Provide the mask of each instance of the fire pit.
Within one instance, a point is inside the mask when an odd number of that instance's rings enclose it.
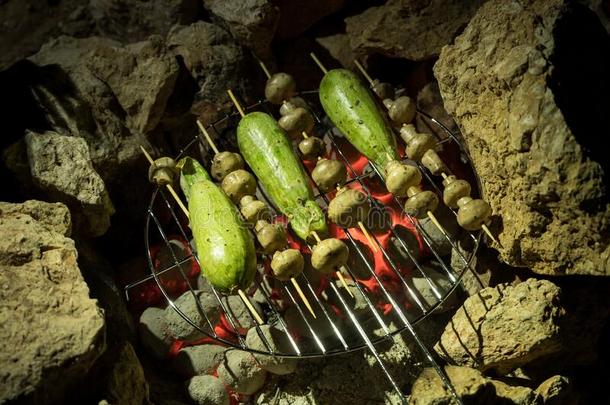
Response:
[[[401,391],[377,353],[376,345],[406,330],[440,374],[444,375],[412,327],[442,306],[459,283],[461,275],[453,270],[450,263],[451,250],[459,252],[458,244],[472,244],[469,254],[458,253],[465,269],[469,269],[482,235],[455,227],[456,210],[446,208],[439,218],[446,232],[441,232],[428,220],[418,220],[406,214],[396,197],[386,191],[378,168],[357,152],[319,112],[315,103],[317,91],[302,92],[316,118],[316,132],[327,143],[327,154],[344,162],[349,174],[348,185],[365,193],[371,201],[373,208],[366,224],[372,235],[370,240],[360,229],[331,226],[331,236],[345,241],[349,245],[351,258],[347,269],[351,279],[344,285],[332,277],[322,277],[309,267],[297,279],[316,313],[315,317],[304,307],[292,285],[269,277],[270,257],[264,257],[253,286],[246,294],[266,323],[262,327],[246,308],[235,310],[242,303],[215,290],[199,274],[199,268],[205,266],[205,258],[194,255],[187,217],[177,208],[175,199],[163,188],[155,188],[148,209],[145,226],[145,241],[150,275],[126,286],[128,298],[140,305],[158,305],[163,299],[191,334],[172,333],[177,339],[172,348],[174,355],[182,346],[212,343],[241,349],[259,356],[265,355],[280,359],[327,356],[369,348],[395,389]],[[418,111],[418,117],[437,138],[444,158],[453,173],[477,181],[466,153],[455,135],[439,122],[424,112]],[[184,146],[178,158],[188,155],[204,161],[206,145],[202,137],[196,137]],[[238,115],[233,113],[208,126],[207,130],[215,135],[235,129]],[[419,166],[427,187],[442,196],[442,187],[422,165],[404,158],[405,162]],[[310,246],[289,234],[289,246],[310,255]],[[317,194],[316,200],[325,209],[335,191]],[[271,112],[267,101],[260,101],[246,109]],[[305,161],[307,171],[310,176],[316,162]],[[259,187],[256,197],[268,203],[264,192]],[[276,214],[275,223],[286,223],[286,218]]]

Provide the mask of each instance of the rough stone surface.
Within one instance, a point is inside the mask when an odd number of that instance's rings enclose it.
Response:
[[[18,398],[25,403],[48,403],[65,398],[70,387],[80,382],[95,360],[104,350],[104,322],[103,315],[95,300],[89,298],[89,290],[82,277],[76,261],[77,253],[72,240],[57,231],[57,218],[65,215],[66,208],[50,204],[45,207],[45,212],[57,206],[57,212],[49,215],[49,223],[45,222],[46,215],[25,215],[26,207],[9,213],[5,212],[0,216],[0,301],[0,378],[0,403]],[[34,202],[25,204],[31,207]]]
[[[333,33],[335,34],[319,36],[314,40],[324,49],[345,68],[355,68],[354,61],[357,58],[352,49],[349,36],[344,33]]]
[[[36,184],[52,198],[60,201],[71,207],[76,214],[80,230],[88,235],[97,236],[104,234],[110,225],[110,216],[115,213],[103,180],[93,168],[86,142],[81,138],[60,135],[53,132],[46,132],[42,134],[27,132],[25,139],[32,178]]]
[[[107,378],[108,379],[105,390],[105,400],[110,404],[146,405],[151,403],[149,400],[149,390],[142,367],[136,354],[131,344],[125,343],[122,347],[118,348],[115,359],[116,359]]]
[[[258,365],[255,359],[250,353],[237,350],[228,350],[217,371],[218,376],[223,383],[229,386],[237,392],[250,395],[259,390],[265,383],[267,372]]]
[[[450,43],[475,12],[482,1],[478,0],[461,1],[457,0],[446,1],[440,0],[434,0],[425,2],[410,0],[391,0],[382,6],[369,8],[361,14],[346,18],[346,28],[351,41],[352,48],[361,57],[376,53],[392,57],[405,58],[414,61],[426,60],[438,55],[442,47]]]
[[[542,398],[545,405],[554,405],[576,403],[572,399],[573,394],[569,379],[560,375],[555,375],[542,382],[536,389],[536,392],[539,393]]]
[[[190,377],[197,375],[212,374],[223,360],[226,348],[218,345],[206,344],[201,345],[186,347],[181,350],[172,362],[173,367],[181,376]]]
[[[434,69],[446,108],[459,124],[475,168],[482,181],[484,198],[490,203],[497,218],[494,227],[499,233],[501,258],[512,266],[529,267],[536,273],[553,275],[574,274],[610,275],[610,210],[602,173],[608,170],[608,161],[598,140],[592,134],[607,124],[607,112],[610,108],[610,79],[607,74],[610,64],[610,44],[606,33],[592,13],[581,6],[560,0],[530,0],[522,2],[494,0],[483,5],[454,45],[445,47]]]
[[[279,19],[279,9],[269,1],[265,0],[252,0],[236,1],[214,0],[203,0],[204,7],[214,16],[227,26],[232,35],[241,43],[248,47],[258,56],[267,59],[270,55],[270,45],[276,30]]]
[[[190,320],[203,329],[210,331],[209,319],[212,327],[219,321],[220,311],[218,303],[213,296],[207,293],[199,291],[195,291],[195,295],[200,305],[198,305],[194,296],[190,291],[185,291],[179,298],[174,301],[175,306],[187,316]],[[175,310],[173,306],[168,305],[165,310],[165,317],[170,331],[173,337],[180,340],[191,340],[203,337],[203,333],[194,327],[188,322]]]
[[[155,357],[159,359],[165,359],[168,354],[170,346],[173,340],[167,323],[165,319],[165,310],[154,307],[148,307],[140,316],[138,327],[141,341],[145,348]]]
[[[206,375],[204,376],[196,376],[190,379],[187,383],[187,390],[190,398],[196,405],[229,405],[230,402],[228,393],[223,384],[218,378],[210,375]]]
[[[268,382],[256,399],[256,403],[261,404],[275,403],[279,405],[300,404],[401,404],[400,400],[392,388],[371,354],[367,350],[324,359],[301,359],[295,373],[283,376],[270,376]],[[420,368],[417,358],[409,349],[409,340],[396,335],[395,341],[380,345],[378,349],[384,362],[401,387],[409,387],[418,376]]]
[[[435,305],[439,302],[439,298],[435,294],[432,289],[433,287],[443,298],[453,286],[446,273],[442,273],[439,263],[436,263],[436,269],[425,265],[421,267],[428,278],[423,277],[419,271],[415,271],[416,277],[412,278],[414,289],[418,294],[419,299],[429,306]],[[435,313],[446,312],[459,305],[459,299],[457,295],[457,290],[445,299],[444,303],[435,309]],[[432,282],[433,286],[430,285]]]
[[[72,223],[70,213],[67,207],[61,203],[51,203],[35,200],[30,200],[19,204],[13,203],[0,202],[0,216],[5,216],[17,214],[22,214],[30,216],[35,220],[45,225],[46,228],[56,233],[69,237],[71,233]]]
[[[515,286],[500,285],[495,288],[487,288],[468,298],[450,321],[435,348],[436,352],[445,359],[455,364],[471,366],[483,370],[493,370],[500,374],[505,374],[518,367],[545,356],[560,352],[563,348],[560,336],[560,324],[566,311],[560,306],[560,289],[551,282],[544,280],[529,279]]]
[[[445,126],[454,133],[458,133],[458,128],[455,122],[445,109],[443,105],[443,100],[437,82],[429,82],[421,88],[417,95],[416,101],[418,109],[427,113]],[[437,125],[432,124],[420,114],[416,114],[416,128],[421,132],[434,133],[443,138],[448,134]]]
[[[146,1],[110,0],[62,0],[54,2],[35,1],[23,2],[19,1],[3,2],[0,6],[0,66],[1,71],[18,60],[35,53],[47,40],[63,35],[82,37],[100,35],[118,40],[135,42],[143,40],[153,33],[163,35],[176,23],[190,23],[198,17],[198,5],[196,0],[166,0],[150,2]]]
[[[259,327],[263,337],[261,337],[257,328],[251,328],[246,335],[246,343],[249,348],[261,351],[266,352],[270,349],[277,353],[293,353],[294,349],[285,333],[277,328],[267,325],[263,325]],[[289,374],[294,372],[297,366],[297,360],[283,357],[278,357],[267,355],[254,354],[254,356],[262,368],[271,373],[281,375]],[[266,343],[270,346],[268,349]]]
[[[190,81],[196,83],[193,98],[192,113],[196,114],[205,123],[216,121],[220,117],[220,113],[230,111],[233,106],[227,94],[227,89],[231,89],[240,97],[247,97],[251,91],[247,82],[248,62],[243,48],[239,46],[227,31],[215,25],[200,21],[188,26],[175,26],[168,35],[167,45],[173,54],[180,57],[188,73]],[[183,79],[177,84],[188,88],[189,84]],[[212,131],[212,136],[217,135]]]
[[[438,253],[442,256],[448,255],[451,251],[452,247],[451,243],[438,227],[428,218],[425,218],[419,221],[419,222],[427,236],[429,237]],[[438,221],[448,234],[453,236],[458,235],[460,229],[453,213],[444,205],[440,205],[435,211],[435,215]]]
[[[512,386],[500,381],[493,380],[485,377],[477,370],[468,367],[452,366],[446,366],[445,371],[461,399],[466,404],[502,404],[529,405],[542,404],[541,397],[530,388],[517,386]],[[413,385],[409,403],[413,405],[449,405],[455,403],[451,394],[434,369],[425,368]]]
[[[318,0],[314,1],[308,0],[279,0],[274,3],[279,7],[280,15],[277,31],[275,37],[280,40],[293,38],[303,33],[315,23],[324,17],[336,12],[342,8],[346,2],[345,0]]]

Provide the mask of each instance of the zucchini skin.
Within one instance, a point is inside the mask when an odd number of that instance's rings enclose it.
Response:
[[[314,193],[301,162],[297,157],[289,140],[274,118],[264,112],[252,112],[242,118],[237,129],[237,140],[241,154],[258,178],[260,183],[278,210],[288,217],[290,225],[297,236],[304,240],[311,240],[311,234],[314,230],[321,235],[326,235],[328,231],[325,215],[314,199]]]
[[[249,231],[232,201],[217,185],[212,182],[203,167],[193,159],[188,158],[191,162],[193,171],[188,170],[181,175],[181,183],[184,193],[188,195],[188,204],[190,224],[198,256],[201,262],[203,274],[212,286],[225,293],[234,293],[238,289],[246,290],[251,284],[257,271],[257,261],[254,241]],[[188,190],[184,190],[184,185],[188,186]]]
[[[327,72],[320,83],[319,94],[320,101],[324,110],[335,126],[344,134],[351,144],[370,160],[377,165],[382,173],[389,160],[398,159],[398,155],[395,137],[371,93],[353,72],[345,69],[334,69]]]

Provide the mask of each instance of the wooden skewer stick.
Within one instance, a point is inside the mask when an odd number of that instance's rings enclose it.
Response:
[[[300,286],[294,277],[290,279],[290,280],[293,286],[297,292],[299,296],[315,320],[316,317],[317,318],[313,309],[309,301],[304,294]]]
[[[253,306],[247,298],[244,292],[239,288],[238,293],[240,297],[255,319],[261,326],[264,322],[261,317]],[[188,219],[189,215],[188,211],[173,188],[171,184],[167,184],[166,186]],[[150,164],[154,163],[153,159],[144,147],[140,146],[143,153]]]
[[[356,59],[354,62],[356,66],[360,71],[365,78],[369,83],[371,87],[374,85],[374,82],[370,75],[367,72],[358,60]]]
[[[196,120],[197,124],[200,130],[204,136],[207,142],[214,152],[216,154],[220,153],[217,147],[211,138],[209,134],[205,128],[199,120]]]
[[[314,318],[317,318],[310,303],[294,277],[290,279],[290,280],[298,294],[301,299]],[[227,90],[228,93],[232,101],[238,110],[242,118],[244,115],[243,109],[235,96],[231,90]],[[215,148],[211,139],[207,135],[206,138],[213,148]],[[202,132],[203,130],[205,135],[205,129],[201,125]],[[261,60],[259,62],[263,67],[264,65]],[[267,72],[266,68],[263,69]]]
[[[310,54],[310,56],[322,71],[325,74],[329,71],[326,69],[322,63],[312,51]]]
[[[489,229],[486,224],[483,224],[481,228],[492,240],[500,246],[502,247],[502,245],[494,236]]]
[[[166,187],[181,209],[186,216],[188,218],[189,218],[189,214],[188,210],[185,205],[184,205],[171,184],[167,184]],[[140,148],[146,158],[151,165],[155,163],[151,156],[146,150],[143,146],[140,145]]]
[[[337,276],[345,289],[352,298],[354,298],[354,297],[351,291],[348,286],[346,281],[341,271],[339,270],[335,272]],[[318,243],[322,242],[319,236],[316,231],[312,231],[312,234],[316,240],[317,244]],[[340,267],[343,268],[343,267],[344,266]]]
[[[241,116],[243,118],[245,115],[244,111],[241,106],[237,99],[233,93],[232,90],[228,89],[227,92],[233,103],[237,109]]]
[[[255,319],[259,325],[263,325],[264,323],[263,319],[260,316],[244,292],[240,289],[239,288],[238,293],[238,294],[244,303]]]
[[[271,76],[271,74],[264,62],[262,60],[258,59],[258,62],[260,66],[264,72],[268,80]]]

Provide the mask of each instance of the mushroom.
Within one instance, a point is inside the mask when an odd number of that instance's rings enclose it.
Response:
[[[440,175],[448,170],[447,169],[444,163],[433,149],[428,149],[423,155],[421,159],[421,163],[434,175]]]
[[[168,157],[162,157],[157,159],[150,165],[148,173],[149,181],[153,182],[161,186],[173,183],[178,171],[176,167],[176,162],[172,158]]]
[[[258,220],[255,226],[255,233],[264,253],[269,254],[282,249],[287,246],[287,241],[285,229],[280,224],[271,224],[265,220]]]
[[[380,100],[393,99],[394,97],[394,91],[393,86],[388,83],[382,82],[375,78],[371,85],[373,92],[377,95]]]
[[[423,191],[418,187],[409,187],[407,194],[409,197],[404,207],[407,214],[418,219],[422,219],[426,217],[428,212],[432,212],[438,207],[438,197],[433,191]]]
[[[304,259],[300,251],[293,249],[288,249],[281,251],[276,251],[271,262],[271,268],[275,277],[279,280],[286,281],[299,275],[304,270]]]
[[[385,181],[387,190],[396,196],[403,197],[407,195],[407,191],[410,187],[418,185],[422,179],[421,174],[417,168],[413,166],[404,164],[396,160],[392,160],[386,164],[385,171],[386,177]]]
[[[370,210],[370,202],[365,194],[357,190],[349,188],[341,189],[328,206],[328,216],[330,220],[339,225],[346,228],[351,228],[357,226],[359,221],[364,221],[368,215]]]
[[[281,105],[284,100],[288,100],[296,94],[296,82],[293,76],[286,73],[281,72],[272,75],[267,81],[265,88],[265,96],[267,100],[273,104]]]
[[[482,228],[492,214],[491,206],[485,201],[481,199],[473,199],[469,196],[464,196],[457,201],[459,208],[457,215],[458,224],[465,229],[471,231],[477,230]]]
[[[413,121],[416,113],[416,105],[413,99],[407,96],[401,96],[394,100],[383,100],[384,104],[388,109],[388,114],[390,118],[394,123],[398,125],[407,124]]]
[[[211,174],[214,179],[221,181],[230,173],[237,170],[244,168],[244,162],[240,154],[232,152],[227,151],[223,151],[215,155],[212,161],[211,170]]]
[[[232,199],[234,203],[238,203],[244,195],[254,194],[256,187],[256,181],[252,174],[242,169],[240,169],[230,173],[223,178],[221,185],[221,187],[226,194]]]
[[[326,159],[320,159],[312,172],[312,178],[320,190],[327,193],[338,185],[340,186],[344,184],[347,178],[347,172],[345,166],[340,162],[336,160]]]
[[[247,222],[251,224],[255,224],[259,220],[264,220],[269,221],[271,217],[271,213],[268,206],[263,202],[254,198],[252,195],[246,195],[241,198],[240,203],[240,210],[244,218]]]
[[[303,132],[310,133],[314,127],[314,120],[311,114],[305,109],[301,107],[298,107],[278,120],[278,125],[285,130],[290,137],[294,139],[300,139]]]
[[[458,201],[462,198],[470,195],[471,191],[471,185],[466,181],[461,179],[457,179],[456,176],[451,175],[442,181],[445,187],[443,193],[443,200],[446,205],[451,208],[458,208]]]
[[[298,147],[302,154],[305,160],[313,160],[320,156],[324,153],[325,149],[325,145],[322,139],[316,137],[310,136],[300,141]]]
[[[412,124],[408,124],[403,126],[400,130],[400,135],[407,145],[405,152],[408,157],[413,160],[418,161],[420,160],[426,151],[435,147],[436,145],[436,141],[432,135],[417,132]]]
[[[283,101],[279,111],[281,116],[287,115],[295,109],[299,107],[303,108],[307,110],[310,108],[307,103],[303,98],[299,97],[293,97],[288,100]]]
[[[326,274],[336,271],[347,263],[349,255],[349,249],[343,242],[335,238],[329,238],[321,241],[313,247],[312,251],[311,260],[312,266],[319,271]]]

